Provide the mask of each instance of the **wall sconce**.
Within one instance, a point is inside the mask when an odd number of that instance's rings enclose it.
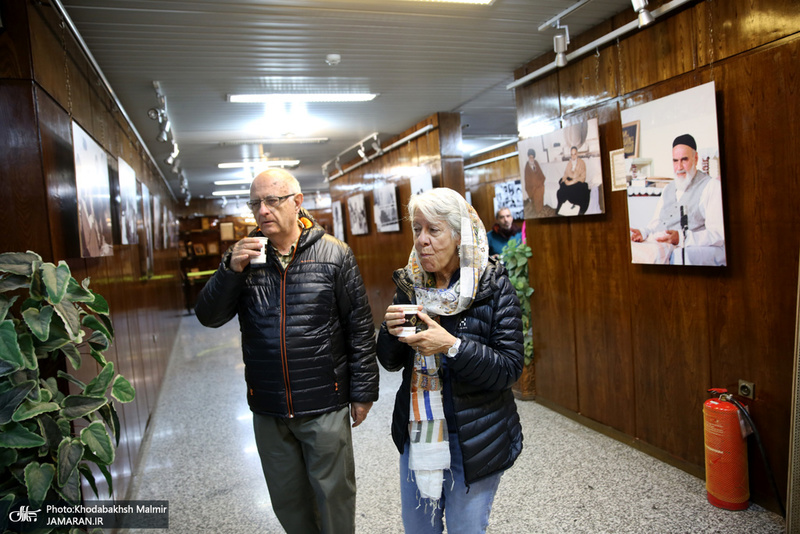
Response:
[[[651,14],[647,8],[648,4],[648,0],[631,0],[633,9],[637,12],[638,16],[638,24],[640,29],[654,22],[655,20],[654,16]]]
[[[555,62],[557,67],[563,67],[567,65],[566,51],[569,42],[568,39],[568,34],[556,34],[553,39],[554,43],[554,51],[556,54],[556,58]]]

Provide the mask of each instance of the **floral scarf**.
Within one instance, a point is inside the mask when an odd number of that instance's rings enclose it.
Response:
[[[447,427],[443,409],[442,384],[439,376],[442,354],[424,356],[415,352],[411,381],[411,398],[409,430],[409,468],[413,471],[421,497],[430,499],[438,504],[442,490],[444,470],[450,468],[450,457]],[[455,315],[469,308],[474,300],[481,277],[488,264],[488,242],[484,226],[474,209],[459,197],[461,211],[460,244],[458,248],[460,259],[460,278],[454,285],[446,289],[436,289],[435,276],[423,270],[419,264],[415,249],[412,249],[406,269],[412,279],[417,303],[423,305],[423,311],[432,317]]]

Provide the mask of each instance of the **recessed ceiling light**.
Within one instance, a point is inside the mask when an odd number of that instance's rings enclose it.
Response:
[[[271,94],[229,94],[227,99],[231,102],[250,103],[273,102],[357,102],[370,101],[379,95],[371,93],[308,93],[304,94],[300,93],[273,93]]]
[[[254,179],[250,178],[251,179],[236,179],[226,180],[214,181],[214,185],[250,185]]]

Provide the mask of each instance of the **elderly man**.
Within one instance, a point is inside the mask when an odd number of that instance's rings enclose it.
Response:
[[[203,325],[217,328],[239,314],[248,403],[253,414],[256,442],[274,511],[287,533],[354,533],[356,481],[349,416],[353,418],[353,427],[360,425],[378,396],[378,371],[375,354],[374,325],[363,282],[350,247],[326,233],[301,207],[303,198],[298,181],[288,172],[281,169],[268,169],[253,179],[249,205],[260,228],[227,250],[219,269],[200,292],[195,312]],[[252,263],[264,250],[267,262]]]
[[[697,169],[698,158],[696,141],[690,134],[682,134],[673,141],[672,157],[675,179],[664,188],[651,219],[645,229],[630,229],[631,239],[635,244],[649,240],[678,247],[670,254],[669,262],[675,264],[712,265],[726,265],[720,181]]]
[[[512,215],[510,209],[506,207],[501,207],[496,214],[496,221],[491,230],[487,234],[489,249],[489,255],[494,257],[500,254],[510,239],[513,239],[519,242],[522,236],[520,227],[514,224]]]

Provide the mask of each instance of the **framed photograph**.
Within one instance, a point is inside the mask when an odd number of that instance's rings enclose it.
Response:
[[[140,246],[144,245],[144,251],[141,255],[144,261],[143,269],[146,278],[151,278],[154,274],[153,226],[152,211],[152,203],[148,187],[142,182],[140,182],[141,188],[142,211],[143,217],[143,226],[145,238],[143,243],[140,242]]]
[[[388,185],[374,190],[374,216],[376,226],[379,232],[394,232],[400,230],[398,215],[396,195],[396,186],[392,185]]]
[[[640,121],[636,120],[622,125],[622,130],[623,146],[625,158],[639,158],[639,143]]]
[[[206,255],[206,249],[204,244],[202,243],[194,243],[193,246],[194,253],[198,256],[202,256]]]
[[[624,152],[624,149],[617,149],[609,152],[610,165],[612,174],[612,191],[627,190],[627,176]]]
[[[363,194],[358,194],[348,198],[348,208],[351,231],[352,231],[353,235],[366,235],[369,231],[366,214],[365,198]]]
[[[593,118],[582,122],[569,125],[538,136],[528,138],[518,142],[520,174],[523,180],[522,190],[524,218],[529,219],[601,214],[605,212],[598,118]]]
[[[342,209],[342,205],[341,201],[332,202],[332,212],[334,236],[338,239],[344,242],[345,238],[344,225]]]
[[[520,220],[524,219],[523,208],[522,183],[521,180],[513,180],[495,184],[494,188],[495,192],[493,210],[495,214],[502,208],[508,208],[510,211],[514,220]]]
[[[231,241],[235,239],[234,234],[234,226],[233,222],[222,222],[219,224],[220,234],[220,239],[223,241]]]
[[[88,135],[78,124],[72,121],[75,174],[77,190],[79,222],[79,235],[81,246],[81,257],[97,257],[113,255],[113,240],[108,159],[106,151]]]
[[[720,167],[719,139],[714,81],[649,102],[621,110],[622,123],[641,125],[638,156],[625,157],[629,170],[627,198],[632,263],[676,265],[725,266],[727,261],[723,214],[722,186],[724,181]]]
[[[136,174],[132,167],[122,159],[118,157],[119,177],[120,211],[121,243],[124,245],[131,245],[138,244],[138,235],[137,228],[139,216],[137,190]]]
[[[207,253],[210,255],[215,255],[219,254],[219,243],[217,242],[209,242],[207,245]]]

